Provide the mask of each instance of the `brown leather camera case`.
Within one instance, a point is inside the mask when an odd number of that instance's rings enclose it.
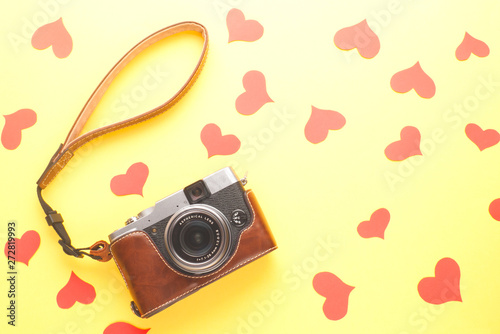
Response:
[[[225,265],[215,272],[204,276],[188,276],[175,271],[171,267],[160,254],[147,234],[141,231],[128,234],[115,241],[111,245],[111,251],[130,292],[141,317],[147,318],[162,310],[192,293],[250,262],[268,253],[277,248],[276,243],[260,207],[252,191],[248,190],[246,194],[254,214],[254,222],[241,234],[237,249],[230,260]]]

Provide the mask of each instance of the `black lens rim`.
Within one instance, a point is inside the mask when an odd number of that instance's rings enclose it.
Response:
[[[214,246],[215,242],[215,237],[213,231],[207,223],[201,220],[196,220],[194,219],[184,224],[180,230],[178,239],[182,253],[187,254],[192,257],[197,257],[195,258],[206,256]],[[198,246],[193,244],[190,239],[196,232],[201,233],[204,239],[202,244]]]

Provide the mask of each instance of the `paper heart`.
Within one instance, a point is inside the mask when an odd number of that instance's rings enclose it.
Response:
[[[110,186],[111,190],[115,195],[120,196],[133,194],[137,194],[143,196],[143,188],[148,177],[149,173],[148,166],[141,162],[131,165],[127,170],[126,174],[122,174],[115,176],[111,179]]]
[[[258,111],[263,105],[269,102],[274,102],[269,96],[266,89],[266,83],[264,75],[258,71],[248,71],[244,76],[242,81],[245,92],[238,96],[236,100],[236,109],[240,114],[247,115],[251,115]]]
[[[435,95],[436,87],[434,82],[423,70],[419,62],[418,61],[415,65],[407,69],[401,71],[393,75],[390,83],[393,90],[399,93],[405,93],[413,89],[414,89],[419,96],[423,98],[431,98]]]
[[[71,37],[63,23],[62,18],[61,18],[56,21],[47,24],[38,28],[33,35],[31,40],[32,46],[36,49],[43,50],[51,46],[54,53],[56,57],[61,58],[65,58],[69,56],[72,50],[73,46],[73,42]]]
[[[140,329],[130,324],[123,322],[117,322],[112,324],[111,324],[104,330],[103,334],[145,334],[151,329]]]
[[[68,282],[58,293],[56,298],[58,306],[63,309],[69,309],[77,302],[84,304],[89,304],[93,302],[96,296],[95,288],[90,284],[80,279],[72,270],[70,278]]]
[[[482,130],[477,124],[471,123],[466,125],[465,132],[467,137],[478,147],[480,151],[493,146],[500,142],[500,134],[496,130],[492,129]]]
[[[341,29],[334,35],[334,42],[337,47],[342,50],[351,50],[356,48],[362,57],[370,59],[376,56],[380,49],[380,42],[378,37],[371,29],[368,24],[366,19],[357,24]]]
[[[203,144],[206,148],[208,152],[208,158],[209,158],[215,155],[230,155],[236,153],[239,149],[241,145],[240,140],[236,136],[231,134],[223,136],[220,129],[216,124],[210,123],[203,128],[201,132],[201,140]]]
[[[320,143],[326,139],[330,130],[339,130],[345,125],[346,121],[345,117],[337,111],[319,109],[313,106],[312,105],[312,110],[311,115],[305,127],[305,133],[306,139],[310,142],[314,144]]]
[[[347,314],[348,308],[349,296],[354,287],[346,284],[339,278],[335,275],[329,272],[322,272],[315,275],[313,279],[313,287],[315,291],[326,299],[323,305],[323,311],[326,317],[330,320],[340,320]]]
[[[21,109],[9,115],[4,115],[5,121],[1,136],[1,141],[3,146],[7,149],[12,150],[16,149],[20,145],[22,137],[22,130],[26,129],[32,126],[36,123],[37,119],[37,114],[33,110],[29,109]]]
[[[16,262],[20,262],[25,264],[28,266],[31,259],[34,255],[38,249],[40,245],[40,237],[37,231],[31,230],[24,233],[20,239],[16,238],[14,240],[14,250],[15,254],[9,253],[9,243],[7,242],[4,249],[4,253],[6,257],[13,256]]]
[[[418,284],[418,291],[421,298],[426,302],[437,305],[452,301],[462,301],[460,290],[460,267],[452,258],[443,258],[436,264],[434,277],[427,277],[422,279]]]
[[[493,219],[500,221],[500,198],[493,200],[490,204],[489,208],[489,212]]]
[[[377,210],[371,215],[370,220],[361,222],[357,228],[358,233],[361,237],[366,238],[378,237],[384,240],[384,234],[390,220],[390,214],[388,210],[383,208]]]
[[[258,21],[254,20],[246,20],[244,15],[242,11],[233,7],[228,13],[226,18],[226,22],[229,34],[229,43],[237,40],[242,41],[252,42],[260,39],[263,35],[264,28]]]
[[[416,127],[408,126],[402,129],[400,135],[401,140],[392,143],[387,146],[385,150],[385,154],[388,159],[394,161],[402,161],[412,156],[418,155],[422,155],[420,148],[420,142],[421,136],[419,131]]]
[[[484,57],[488,56],[490,51],[488,45],[484,42],[473,37],[466,32],[463,40],[456,50],[455,55],[458,60],[463,61],[468,59],[472,53],[479,57]]]

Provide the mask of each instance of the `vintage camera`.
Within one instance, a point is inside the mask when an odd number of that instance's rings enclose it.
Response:
[[[125,226],[109,235],[111,252],[126,282],[133,299],[132,310],[140,317],[147,318],[221,277],[275,249],[276,243],[252,191],[243,189],[246,180],[239,180],[231,168],[227,167],[210,175],[159,201],[153,206],[128,219]]]

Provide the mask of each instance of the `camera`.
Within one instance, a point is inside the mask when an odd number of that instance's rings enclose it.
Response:
[[[160,200],[153,206],[128,219],[125,227],[119,229],[109,235],[111,252],[132,296],[131,307],[135,314],[144,318],[148,318],[176,302],[229,273],[277,248],[275,241],[260,207],[252,190],[245,190],[246,179],[240,180],[230,167],[226,167]]]

